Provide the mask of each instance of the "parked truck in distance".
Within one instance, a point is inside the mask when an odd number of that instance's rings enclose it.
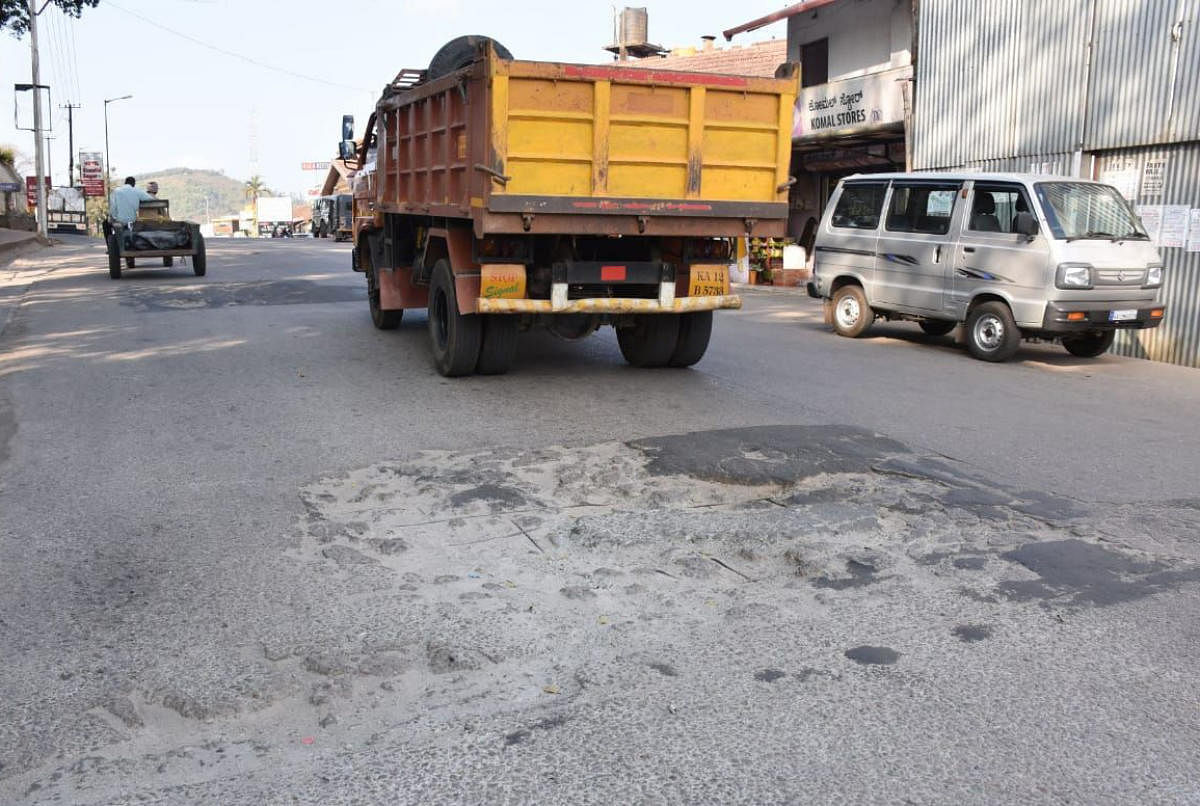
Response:
[[[355,169],[352,267],[365,274],[372,321],[381,330],[399,326],[405,309],[426,308],[434,365],[445,376],[504,373],[514,359],[518,331],[542,326],[567,339],[583,338],[603,326],[614,326],[624,359],[638,367],[687,367],[700,360],[709,345],[714,309],[741,307],[741,299],[730,291],[728,271],[735,237],[784,235],[793,107],[798,84],[795,68],[787,66],[774,78],[512,60],[504,48],[486,37],[460,37],[440,49],[426,70],[402,70],[386,87],[356,148],[351,117],[344,118],[340,153]]]
[[[335,241],[350,240],[353,236],[353,197],[349,194],[337,194],[319,197],[312,202],[312,210],[311,231],[314,237],[323,238],[334,237]]]
[[[85,200],[82,188],[76,187],[54,187],[48,192],[46,200],[47,208],[47,228],[61,231],[66,230],[86,233],[87,227]]]

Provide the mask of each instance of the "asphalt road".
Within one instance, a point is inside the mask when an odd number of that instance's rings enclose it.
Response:
[[[820,306],[796,292],[747,289],[743,311],[719,313],[711,351],[693,370],[645,371],[624,366],[610,329],[575,344],[541,333],[521,334],[517,363],[507,376],[444,380],[431,369],[423,314],[408,314],[398,332],[372,329],[361,276],[348,271],[348,247],[323,241],[213,241],[205,279],[184,268],[136,270],[109,281],[100,246],[74,240],[0,270],[0,803],[726,802],[983,803],[1199,803],[1200,753],[1200,431],[1195,422],[1200,372],[1118,357],[1078,360],[1052,344],[1027,345],[1009,365],[974,362],[952,338],[930,339],[912,325],[879,325],[866,340],[837,339],[820,323]]]

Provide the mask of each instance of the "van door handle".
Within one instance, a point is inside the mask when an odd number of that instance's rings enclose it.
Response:
[[[942,247],[941,245],[938,245],[935,250],[935,263],[940,263],[940,258]]]
[[[976,251],[975,247],[971,247],[967,246],[969,247],[964,247],[964,252],[967,253],[973,253]]]

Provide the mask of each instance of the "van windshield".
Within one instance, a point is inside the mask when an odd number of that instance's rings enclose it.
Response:
[[[1114,188],[1106,185],[1076,182],[1045,182],[1034,185],[1054,238],[1068,241],[1086,239],[1124,240],[1129,239],[1149,239],[1145,231],[1127,203]]]

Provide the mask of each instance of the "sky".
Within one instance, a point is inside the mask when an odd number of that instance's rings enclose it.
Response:
[[[383,86],[403,67],[424,68],[440,45],[462,34],[486,34],[505,44],[517,59],[599,63],[612,59],[602,48],[613,40],[614,4],[589,0],[423,0],[102,0],[76,21],[51,4],[39,18],[40,83],[50,85],[53,110],[50,168],[56,185],[65,184],[69,155],[66,103],[80,104],[74,112],[75,152],[105,150],[104,100],[132,94],[132,98],[108,103],[109,152],[114,172],[122,176],[178,167],[215,169],[241,181],[256,173],[277,193],[305,195],[325,174],[301,170],[302,161],[328,161],[336,151],[342,114],[354,114],[360,133]],[[784,7],[785,3],[756,0],[740,4],[711,0],[642,0],[649,13],[649,40],[666,47],[700,45],[700,39]],[[33,156],[33,134],[15,129],[16,95],[10,85],[31,82],[30,39],[0,32],[0,95],[9,107],[0,114],[0,141]],[[734,38],[734,45],[786,37],[786,23],[780,22]],[[22,125],[32,118],[28,103],[19,111]]]

